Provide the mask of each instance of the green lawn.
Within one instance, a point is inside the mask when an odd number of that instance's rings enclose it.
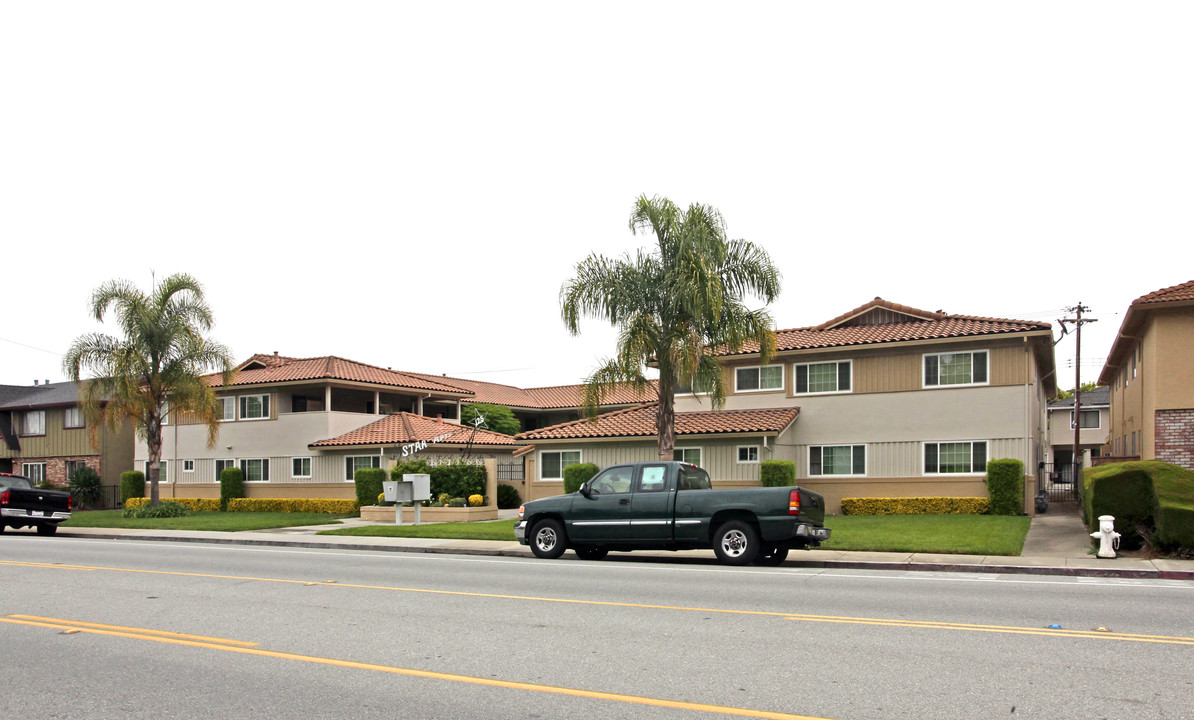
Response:
[[[248,512],[197,512],[190,516],[177,518],[144,519],[124,518],[121,510],[75,512],[69,521],[62,523],[62,527],[123,528],[216,531],[236,532],[308,525],[332,524],[347,516],[322,513]]]
[[[1029,518],[964,515],[901,515],[897,516],[830,516],[825,524],[833,530],[833,539],[821,547],[828,549],[990,555],[1020,555],[1029,525]],[[318,534],[396,537],[412,537],[514,541],[513,528],[514,520],[478,523],[442,523],[414,526],[379,525],[322,531]]]

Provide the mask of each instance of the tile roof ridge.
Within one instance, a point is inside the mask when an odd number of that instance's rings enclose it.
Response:
[[[624,408],[597,415],[593,420],[607,419],[653,407],[658,405],[660,401],[656,400],[633,407]],[[587,416],[580,419],[527,431],[519,434],[515,436],[516,439],[521,438],[526,435],[544,432],[572,426],[582,423],[587,423],[591,422]]]
[[[1131,305],[1169,302],[1171,302],[1163,297],[1176,291],[1189,289],[1194,291],[1194,280],[1192,280],[1159,289],[1146,294],[1132,301]]]
[[[403,410],[400,414],[400,421],[403,431],[408,439],[414,437],[414,432],[408,417],[409,413]]]
[[[858,316],[877,308],[881,308],[908,315],[918,317],[922,320],[934,320],[941,319],[946,314],[942,311],[928,311],[888,301],[876,295],[874,299],[812,328],[816,330],[830,329],[850,319]]]

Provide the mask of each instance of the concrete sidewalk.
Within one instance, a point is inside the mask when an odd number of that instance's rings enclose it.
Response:
[[[1174,560],[1127,556],[1101,560],[1092,553],[1089,534],[1074,510],[1055,506],[1046,514],[1034,516],[1021,557],[862,552],[827,550],[792,551],[783,566],[801,568],[963,572],[1194,580],[1194,560]],[[213,532],[62,527],[57,534],[62,537],[292,547],[350,550],[458,554],[515,557],[533,557],[528,547],[515,542],[325,535],[316,535],[320,530],[378,524],[349,518],[337,524],[244,532]],[[615,559],[667,559],[715,564],[711,550],[675,552],[649,551],[610,555]]]

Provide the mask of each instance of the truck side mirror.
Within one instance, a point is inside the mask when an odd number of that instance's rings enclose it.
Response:
[[[579,492],[586,498],[592,498],[592,493],[590,485],[590,482],[586,482],[580,487]]]

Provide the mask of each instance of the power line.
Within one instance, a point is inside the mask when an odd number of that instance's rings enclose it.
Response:
[[[35,350],[60,357],[64,354],[53,351],[12,340],[0,337],[0,341],[7,342],[16,345]]]

